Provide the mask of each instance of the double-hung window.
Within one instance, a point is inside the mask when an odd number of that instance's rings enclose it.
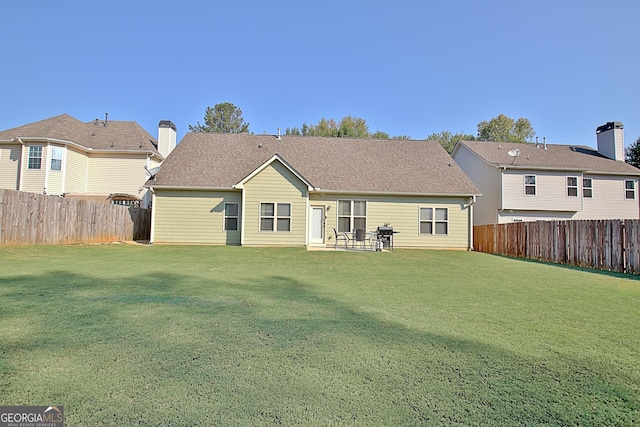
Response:
[[[51,149],[51,162],[50,169],[56,171],[61,171],[63,152],[63,151],[62,147],[52,146]]]
[[[287,232],[291,230],[291,203],[271,203],[261,203],[260,208],[260,231],[272,231]]]
[[[525,195],[536,195],[536,176],[534,175],[525,175],[524,178]]]
[[[592,178],[583,178],[583,197],[586,198],[592,198],[593,196]]]
[[[238,231],[239,215],[239,203],[225,203],[224,231]]]
[[[338,200],[338,232],[351,232],[356,229],[362,229],[366,230],[366,205],[366,201],[350,200]]]
[[[633,180],[625,180],[625,198],[628,199],[635,199],[635,181]]]
[[[444,235],[448,234],[448,208],[443,208],[421,207],[419,215],[419,234],[431,234]]]
[[[578,195],[578,178],[574,176],[571,176],[567,177],[567,196],[570,197],[577,197]]]
[[[42,146],[29,146],[28,159],[28,169],[41,169],[42,159]]]

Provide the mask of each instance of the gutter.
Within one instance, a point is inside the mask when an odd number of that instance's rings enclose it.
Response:
[[[23,184],[23,180],[24,154],[24,142],[19,138],[15,139],[13,140],[19,142],[21,146],[20,151],[20,161],[18,171],[19,169],[18,190],[18,191],[22,191]]]
[[[0,142],[4,142],[9,143],[18,141],[24,145],[24,140],[38,142],[56,143],[57,144],[69,145],[88,153],[128,154],[133,153],[150,155],[150,157],[156,157],[163,160],[163,156],[150,150],[120,150],[100,149],[96,149],[82,145],[72,141],[62,140],[54,138],[30,137],[22,137],[20,138],[15,138],[11,140],[0,140]]]
[[[558,168],[550,167],[528,166],[518,166],[502,164],[498,165],[494,164],[497,169],[507,170],[508,169],[517,170],[540,171],[548,171],[561,173],[564,172],[569,172],[589,174],[598,175],[621,176],[640,176],[640,172],[609,172],[603,171],[589,170],[582,168]]]
[[[174,185],[176,186],[168,185],[153,185],[145,184],[144,187],[154,190],[160,189],[163,190],[174,190],[197,191],[239,191],[241,190],[234,187],[208,187],[204,186],[200,187]]]

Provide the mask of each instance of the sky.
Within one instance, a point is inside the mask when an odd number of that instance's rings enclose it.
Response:
[[[515,119],[528,118],[541,141],[544,136],[548,143],[596,146],[595,128],[610,121],[623,122],[626,147],[640,137],[640,0],[482,0],[367,0],[271,0],[187,0],[173,1],[5,0],[0,7],[2,19],[0,89],[0,131],[66,113],[86,123],[109,114],[109,120],[136,121],[156,138],[159,120],[170,120],[177,126],[178,140],[203,118],[207,107],[228,101],[240,108],[251,132],[276,134],[278,130],[316,123],[322,118],[339,120],[348,115],[365,119],[371,132],[378,131],[420,139],[441,131],[477,134],[477,123],[504,114]]]

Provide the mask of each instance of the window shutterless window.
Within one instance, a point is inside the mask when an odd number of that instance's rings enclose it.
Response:
[[[291,204],[287,203],[261,203],[260,210],[260,231],[290,231],[291,227]]]
[[[635,181],[633,180],[625,180],[625,198],[628,199],[635,199]]]
[[[338,200],[338,232],[351,232],[356,229],[362,229],[366,230],[366,201],[350,200]]]
[[[592,179],[588,178],[584,178],[583,181],[583,197],[586,198],[592,198],[593,194]]]
[[[525,175],[524,177],[525,195],[536,195],[536,176],[534,175]]]
[[[291,219],[291,205],[288,203],[277,203],[277,231],[290,231]]]
[[[28,169],[41,169],[42,157],[42,146],[29,146]]]
[[[50,168],[51,170],[60,171],[61,169],[63,152],[62,147],[52,146],[51,149],[51,163]]]
[[[224,231],[238,231],[239,215],[239,203],[225,203]]]
[[[567,196],[570,197],[577,197],[578,195],[578,179],[577,177],[573,177],[569,176],[571,177],[567,177]]]
[[[448,234],[448,208],[441,208],[421,207],[419,215],[419,234],[435,234],[444,235]]]

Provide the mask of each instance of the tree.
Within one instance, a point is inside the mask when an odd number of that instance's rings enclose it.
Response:
[[[502,142],[525,142],[533,137],[535,133],[528,119],[522,118],[516,120],[501,114],[489,121],[482,121],[477,126],[479,140]]]
[[[366,138],[370,136],[369,130],[365,120],[361,118],[349,116],[345,116],[340,122],[338,126],[338,137],[361,138]]]
[[[629,146],[625,151],[626,159],[625,158],[626,163],[630,164],[635,167],[640,168],[640,136],[636,141]]]
[[[376,139],[391,139],[389,134],[385,132],[379,130],[372,134],[371,133],[371,138]]]
[[[333,119],[328,119],[324,118],[320,119],[318,123],[313,126],[303,122],[302,129],[296,127],[292,128],[287,128],[285,132],[286,135],[320,136],[325,137],[336,137],[365,138],[372,137],[365,120],[361,118],[350,116],[345,116],[338,123]]]
[[[248,132],[249,127],[249,123],[245,123],[242,115],[242,111],[232,103],[224,102],[225,103],[216,104],[213,108],[207,107],[204,118],[204,126],[198,122],[195,126],[189,125],[189,129],[194,132],[208,132],[235,133]]]
[[[426,137],[427,140],[438,141],[445,149],[450,155],[458,141],[463,140],[475,140],[475,136],[469,134],[465,134],[461,132],[454,134],[448,131],[443,131],[439,133],[434,133]]]

